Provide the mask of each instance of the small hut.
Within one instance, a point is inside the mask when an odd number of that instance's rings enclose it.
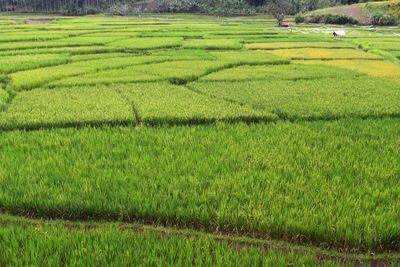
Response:
[[[280,22],[280,25],[278,26],[283,27],[290,27],[290,23],[288,22]]]

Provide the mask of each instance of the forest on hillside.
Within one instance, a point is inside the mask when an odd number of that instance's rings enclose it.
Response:
[[[195,12],[221,14],[249,14],[260,12],[293,14],[341,4],[351,4],[359,2],[359,0],[149,0],[145,1],[137,0],[0,0],[0,11],[5,11],[10,12],[14,11],[19,12],[34,12],[57,13],[65,15],[76,15],[93,14],[101,12],[108,12],[120,14],[122,15],[129,12]]]

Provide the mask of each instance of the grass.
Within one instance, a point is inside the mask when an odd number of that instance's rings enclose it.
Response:
[[[195,49],[201,49],[212,50],[225,49],[229,50],[240,49],[242,48],[242,44],[234,40],[224,39],[189,39],[184,42],[183,45],[184,48]]]
[[[291,61],[283,57],[274,55],[268,52],[264,51],[226,51],[222,52],[210,52],[210,54],[214,56],[217,60],[221,61],[226,62],[227,65],[267,65],[269,64],[274,65],[287,64]]]
[[[0,55],[3,56],[24,55],[41,54],[47,54],[51,53],[56,54],[66,54],[77,55],[95,53],[104,53],[121,52],[125,52],[125,49],[121,48],[116,48],[101,46],[79,46],[75,47],[66,47],[44,48],[22,49],[16,50],[12,50],[0,51]]]
[[[181,46],[183,39],[181,38],[163,37],[165,38],[134,38],[117,41],[110,44],[108,44],[112,47],[122,48],[126,49],[135,50],[152,49],[157,48],[166,48],[177,47]]]
[[[309,48],[336,48],[334,49],[341,48],[351,48],[352,46],[353,45],[347,43],[341,42],[274,42],[272,43],[257,43],[247,44],[245,48],[252,49],[274,50],[279,49],[288,49]]]
[[[68,38],[57,40],[44,41],[40,41],[34,42],[35,41],[15,42],[0,42],[0,51],[19,50],[25,49],[44,48],[70,47],[75,47],[93,45],[102,45],[122,38],[119,37],[115,38],[106,37],[108,38],[99,37],[101,38],[93,37],[74,37],[72,38]]]
[[[157,53],[151,56],[139,56],[119,60],[111,59],[112,63],[105,65],[106,68],[115,68],[111,69],[92,71],[86,74],[67,78],[56,81],[49,84],[50,87],[59,86],[66,86],[89,85],[104,84],[140,82],[163,80],[169,80],[177,82],[196,79],[198,77],[212,71],[217,68],[221,68],[225,64],[216,61],[209,60],[208,59],[215,59],[209,55],[190,50],[190,53],[184,50],[173,53],[167,52]]]
[[[70,65],[79,66],[82,73],[88,74],[78,76],[75,72],[81,71],[77,68],[73,67],[73,73],[64,72],[64,66],[59,68],[63,71],[63,77],[72,76],[72,77],[61,79],[56,68],[46,71],[46,76],[36,83],[41,84],[57,79],[48,86],[70,86],[119,83],[140,82],[163,80],[168,80],[176,84],[186,83],[195,80],[204,75],[237,65],[272,64],[278,65],[289,63],[286,60],[261,51],[237,53],[233,52],[218,52],[207,54],[202,53],[195,50],[182,50],[178,52],[163,52],[154,54],[151,56],[139,56],[127,58],[97,60],[106,63],[103,67],[99,67],[96,61],[90,61],[66,65],[65,69],[70,69]],[[15,88],[31,88],[37,86],[34,79],[26,80],[26,73],[12,75]],[[98,71],[102,68],[106,69],[103,71]],[[42,73],[42,69],[36,71]]]
[[[355,120],[336,122],[281,123],[265,125],[232,125],[161,128],[144,128],[139,131],[131,128],[87,128],[79,130],[67,129],[48,131],[3,133],[1,140],[2,152],[0,156],[0,165],[3,172],[0,182],[0,204],[3,210],[21,214],[34,214],[38,216],[77,219],[101,218],[127,221],[144,220],[203,228],[257,233],[263,236],[293,239],[322,244],[378,250],[385,249],[399,250],[398,235],[400,230],[398,222],[399,196],[398,192],[399,154],[398,148],[399,124],[398,118],[381,120]]]
[[[392,28],[364,28],[343,26],[347,37],[333,39],[331,26],[294,25],[289,29],[275,27],[277,21],[266,15],[236,18],[180,14],[151,14],[120,17],[95,16],[63,18],[46,25],[25,24],[25,19],[43,17],[35,14],[0,14],[0,252],[0,265],[124,265],[128,262],[134,265],[276,266],[351,266],[398,265],[400,222],[399,153],[400,98],[399,61],[396,48],[399,30]],[[9,217],[6,213],[25,217]]]
[[[275,117],[271,114],[258,112],[249,107],[237,105],[229,102],[218,100],[202,95],[200,95],[184,87],[173,85],[166,83],[146,83],[144,84],[138,84],[121,86],[117,86],[113,89],[118,91],[130,102],[132,102],[141,121],[146,125],[179,124],[195,124],[222,120],[227,121],[231,121],[245,119],[252,120],[264,118],[271,120]]]
[[[125,122],[134,121],[134,116],[132,112],[132,108],[116,93],[106,88],[83,88],[63,89],[59,88],[56,90],[39,89],[17,94],[12,103],[4,113],[0,116],[0,128],[4,130],[15,129],[36,129],[44,126],[53,127],[94,124],[98,124],[104,122]]]
[[[400,92],[399,82],[355,76],[356,77],[342,78],[339,80],[335,78],[326,78],[307,80],[299,80],[295,81],[287,80],[276,80],[272,79],[267,82],[261,81],[232,82],[228,81],[216,82],[200,82],[188,85],[193,89],[203,94],[241,104],[249,105],[257,109],[274,113],[283,119],[328,119],[348,117],[369,117],[398,116],[400,112],[399,106]]]
[[[0,85],[0,107],[4,106],[2,105],[5,104],[8,98],[8,94]]]
[[[400,65],[385,61],[358,60],[333,60],[325,61],[317,60],[315,61],[298,61],[298,63],[305,64],[315,64],[322,65],[333,66],[358,72],[367,74],[373,77],[378,77],[390,79],[400,79]]]
[[[185,266],[194,264],[203,266],[250,265],[258,265],[263,266],[280,265],[302,266],[306,265],[337,266],[333,260],[327,259],[319,259],[316,253],[301,254],[301,249],[285,252],[279,246],[265,249],[262,242],[246,241],[231,238],[226,240],[222,237],[218,239],[212,236],[194,232],[160,228],[154,228],[138,225],[114,224],[108,223],[102,224],[86,223],[74,224],[61,222],[49,223],[2,216],[0,236],[4,242],[0,242],[0,247],[3,253],[0,257],[0,264],[5,265],[33,265],[37,266],[50,264],[59,265],[106,265],[121,266],[127,263],[143,266]],[[356,262],[349,258],[348,263]]]
[[[37,55],[24,55],[22,56],[18,55],[14,56],[0,57],[0,73],[8,73],[26,70],[43,67],[55,65],[59,65],[64,64],[68,62],[68,57],[64,54],[43,54]]]
[[[53,81],[72,76],[75,76],[107,69],[115,69],[127,67],[133,65],[143,64],[153,62],[166,61],[166,57],[147,57],[131,55],[126,56],[122,56],[118,58],[103,58],[92,60],[90,60],[52,67],[42,68],[14,73],[10,75],[13,87],[18,91],[29,90],[46,84]]]
[[[358,59],[382,59],[377,55],[376,55],[352,49],[335,49],[313,48],[299,48],[297,49],[279,49],[270,51],[272,54],[284,57],[294,59],[292,60],[299,59]]]
[[[68,34],[56,32],[50,32],[46,31],[48,32],[28,32],[22,35],[18,32],[5,35],[1,35],[0,40],[0,42],[11,42],[32,41],[44,41],[58,39],[68,37]]]
[[[286,64],[277,66],[275,65],[241,66],[234,68],[227,69],[217,72],[215,72],[201,78],[200,81],[246,81],[265,80],[267,81],[272,79],[285,80],[315,79],[325,78],[350,77],[354,77],[359,74],[338,68],[329,68],[317,65],[320,62],[316,62],[316,65],[294,64]]]

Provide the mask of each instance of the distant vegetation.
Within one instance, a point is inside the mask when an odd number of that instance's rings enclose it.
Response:
[[[217,17],[182,14],[153,14],[127,17],[113,16],[51,17],[34,14],[24,15],[0,14],[0,266],[304,266],[399,266],[400,260],[400,89],[400,67],[399,28],[370,28],[344,27],[347,33],[343,38],[333,38],[330,27],[295,25],[290,29],[275,27],[276,22],[272,16],[242,17]]]
[[[369,24],[385,26],[386,25],[397,25],[400,20],[400,0],[395,0],[393,1],[387,1],[363,3],[346,6],[341,6],[322,9],[310,12],[305,14],[301,14],[296,17],[296,22],[300,23],[304,22],[309,23],[345,24]]]
[[[360,0],[148,0],[144,1],[136,0],[17,0],[0,0],[0,11],[36,12],[57,13],[65,15],[81,15],[108,12],[118,15],[122,15],[133,12],[195,12],[211,14],[252,14],[260,12],[287,14],[296,14],[300,12],[306,12],[327,7],[357,3]]]

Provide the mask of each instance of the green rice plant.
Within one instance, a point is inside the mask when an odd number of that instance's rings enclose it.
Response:
[[[96,61],[88,61],[89,65],[97,66],[95,70],[83,75],[68,77],[47,84],[51,87],[58,86],[71,86],[84,85],[105,84],[120,83],[139,82],[163,80],[170,80],[174,82],[183,82],[193,80],[199,76],[204,75],[215,68],[224,65],[215,61],[197,60],[197,57],[202,58],[203,54],[182,53],[178,52],[172,53],[165,52],[147,56],[138,56],[130,58],[124,58],[107,60],[107,64],[92,64]],[[101,71],[102,68],[106,70]],[[188,59],[192,59],[190,62]]]
[[[290,34],[286,36],[276,36],[266,38],[265,36],[264,38],[258,37],[250,37],[243,39],[243,43],[271,43],[298,42],[327,42],[331,42],[332,40],[331,38],[326,36],[320,35],[294,35]]]
[[[247,106],[214,99],[206,96],[200,95],[184,87],[160,82],[158,83],[145,83],[125,85],[118,85],[111,87],[119,92],[126,98],[128,102],[132,102],[140,121],[146,125],[150,125],[198,123],[210,122],[222,120],[232,121],[239,120],[255,120],[260,119],[273,120],[274,116],[266,112],[264,113],[258,112]]]
[[[217,38],[222,36],[225,38],[229,37],[230,36],[266,36],[264,35],[273,36],[277,36],[281,34],[277,31],[266,31],[262,29],[251,29],[247,27],[246,28],[242,30],[228,31],[230,32],[225,31],[217,32],[210,32],[207,36],[207,37],[211,37],[216,36]]]
[[[68,46],[72,44],[77,45],[103,45],[114,42],[119,42],[117,41],[126,39],[126,37],[116,36],[98,36],[100,37],[94,36],[78,36],[76,37],[68,38],[55,41],[54,40],[54,44],[59,44],[63,46]]]
[[[208,60],[192,60],[188,61],[184,60],[185,61],[175,61],[144,65],[139,68],[141,72],[156,75],[163,78],[171,81],[175,83],[185,83],[196,79],[213,71],[224,67],[226,63],[224,62]]]
[[[119,37],[74,37],[72,38],[68,38],[56,40],[44,41],[15,42],[9,43],[0,43],[0,51],[5,50],[33,49],[36,48],[45,48],[66,47],[87,46],[96,45],[94,46],[103,45],[123,38]]]
[[[88,72],[94,68],[89,65],[82,62],[78,62],[65,65],[56,66],[52,67],[48,67],[31,70],[17,72],[10,75],[12,87],[17,91],[29,90],[40,86],[45,84],[45,83],[65,77],[71,76],[78,75]]]
[[[225,49],[229,50],[240,49],[242,48],[242,44],[235,40],[225,39],[189,39],[184,41],[183,46],[184,48],[195,49],[201,49],[212,50]]]
[[[270,64],[275,65],[284,64],[288,64],[290,61],[284,57],[278,56],[266,51],[226,51],[222,52],[221,50],[217,52],[211,52],[209,53],[218,60],[223,62],[227,65],[245,65]]]
[[[344,77],[339,78],[326,78],[307,80],[279,80],[273,79],[266,81],[226,82],[201,82],[189,84],[189,87],[204,94],[221,99],[249,105],[255,108],[274,113],[283,119],[329,119],[347,117],[367,117],[400,116],[400,83],[397,81],[385,80],[362,76]]]
[[[348,43],[340,42],[274,42],[270,43],[257,43],[247,44],[245,47],[249,49],[261,49],[265,50],[286,49],[310,48],[351,48],[355,46],[353,45]]]
[[[119,31],[114,29],[108,32],[100,31],[102,32],[95,32],[83,35],[86,37],[91,37],[114,38],[116,37],[122,39],[126,39],[139,36],[141,34],[140,32],[132,31],[125,31],[127,30]]]
[[[18,91],[32,89],[46,84],[46,83],[73,76],[82,75],[86,73],[116,68],[117,69],[129,66],[154,62],[162,62],[168,60],[162,57],[138,56],[130,55],[132,56],[125,56],[117,58],[102,58],[100,59],[83,61],[59,66],[42,68],[33,70],[23,71],[11,74],[10,76],[13,88]]]
[[[0,84],[0,111],[1,109],[1,108],[7,101],[9,95],[8,94],[2,87]]]
[[[398,213],[400,202],[398,175],[400,170],[398,145],[400,133],[399,118],[379,119],[303,122],[295,123],[279,122],[272,124],[245,124],[147,128],[104,128],[60,129],[29,132],[17,131],[2,133],[0,144],[2,148],[0,155],[0,206],[3,211],[45,217],[71,219],[111,219],[125,221],[143,220],[213,230],[253,232],[262,237],[287,238],[293,240],[374,251],[387,250],[398,251],[400,227]]]
[[[30,41],[42,41],[58,39],[68,37],[68,34],[61,32],[27,32],[25,33],[18,32],[14,33],[4,34],[0,35],[0,42],[11,42]]]
[[[362,75],[355,72],[349,72],[349,71],[334,67],[329,67],[317,65],[288,64],[284,65],[250,66],[241,66],[227,69],[212,73],[206,76],[201,77],[199,81],[244,81],[267,80],[273,79],[280,80],[290,80],[309,79],[332,78],[354,77],[355,76]]]
[[[234,65],[249,64],[278,64],[287,63],[288,61],[263,51],[248,51],[243,53],[237,52],[214,52],[210,55],[219,60],[213,61],[202,60],[194,61],[179,61],[162,63],[145,66],[137,69],[141,72],[167,79],[177,83],[183,83],[190,81],[214,71]],[[37,87],[53,81],[71,76],[75,76],[94,71],[105,69],[120,68],[145,63],[169,61],[170,56],[167,54],[158,56],[143,56],[90,60],[83,62],[78,62],[65,65],[20,72],[10,75],[15,90],[25,90]],[[72,85],[85,84],[85,77],[79,78],[74,77],[67,80],[61,81],[55,84],[62,85]],[[129,78],[122,78],[123,81],[140,81],[141,79],[136,78],[128,73]],[[104,77],[109,77],[113,81],[115,72],[108,75],[106,73]],[[126,72],[121,72],[121,75],[115,76],[116,81],[118,76],[123,77],[127,77]],[[183,59],[185,59],[185,54],[183,54]],[[95,73],[94,77],[99,77]],[[94,82],[89,82],[86,84],[91,84]],[[92,80],[91,77],[87,77]]]
[[[122,48],[132,50],[142,50],[149,49],[166,48],[177,47],[181,46],[183,39],[181,38],[174,38],[170,37],[170,38],[165,37],[163,38],[134,38],[121,40],[110,43],[109,46],[118,48]]]
[[[298,59],[298,60],[305,59],[326,59],[324,60],[331,59],[371,59],[378,60],[383,58],[379,56],[374,54],[373,54],[353,49],[335,49],[313,48],[300,48],[296,49],[283,49],[271,50],[270,53],[280,56],[293,59],[293,60]]]
[[[195,31],[176,31],[165,30],[161,31],[144,31],[139,35],[142,37],[173,37],[192,38],[203,38],[204,34],[205,36],[207,32]]]
[[[370,43],[369,47],[372,49],[376,49],[392,51],[400,51],[400,47],[398,43],[399,42],[394,41],[388,42],[379,42],[375,41],[377,42]]]
[[[146,72],[142,70],[142,66],[133,66],[120,69],[111,69],[75,76],[64,78],[54,82],[49,83],[47,86],[51,88],[54,87],[72,87],[86,85],[108,85],[116,83],[123,83],[144,82],[166,80],[166,78],[161,77],[158,75]]]
[[[39,55],[18,55],[12,56],[0,57],[0,73],[8,73],[43,67],[55,65],[59,65],[64,64],[68,62],[68,57],[64,54],[41,54]]]
[[[0,260],[1,265],[24,265],[40,266],[52,264],[56,265],[77,266],[85,265],[98,266],[124,266],[128,265],[143,266],[187,266],[195,264],[201,266],[270,266],[275,265],[306,266],[341,266],[340,262],[332,259],[319,260],[315,254],[290,248],[285,251],[277,247],[263,248],[263,243],[248,242],[233,238],[225,240],[201,233],[178,231],[173,229],[151,228],[139,225],[113,224],[109,223],[99,224],[80,223],[75,224],[59,222],[55,223],[37,221],[17,220],[8,220],[3,219],[0,223],[2,226],[0,230],[0,247],[1,251]]]
[[[252,35],[246,34],[229,34],[225,35],[206,35],[204,38],[208,40],[222,40],[220,39],[229,40],[234,40],[239,43],[245,43],[250,40],[252,41],[259,40],[260,40],[261,43],[263,40],[267,40],[272,39],[277,37],[275,35],[263,34],[256,34]]]
[[[123,57],[131,57],[135,54],[127,53],[119,53],[107,52],[105,53],[96,53],[74,54],[69,56],[68,59],[70,62],[74,62],[92,60],[104,59],[113,58],[117,58],[117,60]]]
[[[305,251],[314,250],[314,245],[353,252],[388,252],[377,257],[351,254],[351,262],[334,253],[332,265],[364,265],[362,258],[369,257],[365,265],[390,265],[400,249],[399,185],[400,87],[397,48],[399,29],[367,28],[344,28],[348,36],[333,40],[331,26],[302,25],[287,29],[274,27],[276,22],[266,15],[233,18],[180,14],[171,14],[118,17],[96,16],[63,18],[51,24],[37,25],[24,24],[26,19],[40,15],[0,15],[0,212],[55,219],[120,221],[124,223],[106,223],[38,222],[34,220],[14,220],[8,224],[0,214],[0,265],[127,265],[163,266],[212,265],[256,266],[321,265],[330,257],[318,252],[308,255]],[[171,227],[162,232],[125,228],[128,221],[191,228],[182,237]],[[257,246],[220,240],[220,233],[258,237]],[[268,241],[272,238],[308,244],[295,253]],[[193,228],[218,234],[193,237]]]
[[[370,76],[391,79],[400,79],[400,67],[398,64],[392,63],[388,61],[382,61],[360,60],[331,60],[327,61],[323,60],[312,60],[306,61],[303,60],[299,61],[295,61],[295,63],[304,64],[310,64],[314,65],[316,64],[321,65],[332,66],[359,72],[360,73],[364,73]]]
[[[125,52],[125,49],[121,48],[116,48],[101,46],[79,46],[75,47],[66,47],[44,48],[24,49],[16,50],[12,50],[0,51],[0,56],[24,55],[41,54],[48,54],[52,53],[57,54],[63,54],[67,53],[73,55],[89,54],[98,53],[108,53]]]
[[[172,49],[174,50],[158,51],[151,54],[155,56],[165,57],[169,59],[178,60],[200,60],[198,59],[207,60],[215,60],[216,58],[211,54],[208,51],[200,49]]]
[[[118,83],[141,82],[148,81],[167,80],[177,84],[183,84],[198,79],[198,78],[223,68],[231,63],[229,63],[213,60],[196,60],[198,59],[187,60],[170,61],[170,57],[159,55],[143,57],[147,64],[137,65],[121,69],[108,70],[97,72],[89,73],[85,75],[80,75],[62,79],[48,84],[49,87],[60,86],[69,86]],[[179,57],[174,57],[175,60],[179,59]],[[187,59],[184,55],[182,59]],[[135,59],[138,60],[140,56]]]
[[[90,124],[111,123],[128,123],[134,121],[134,116],[131,108],[116,92],[108,90],[105,88],[81,88],[65,89],[60,88],[53,90],[40,89],[18,93],[14,98],[12,103],[5,112],[0,113],[0,128],[4,130],[15,129],[35,129],[43,127],[78,126],[82,126]]]

